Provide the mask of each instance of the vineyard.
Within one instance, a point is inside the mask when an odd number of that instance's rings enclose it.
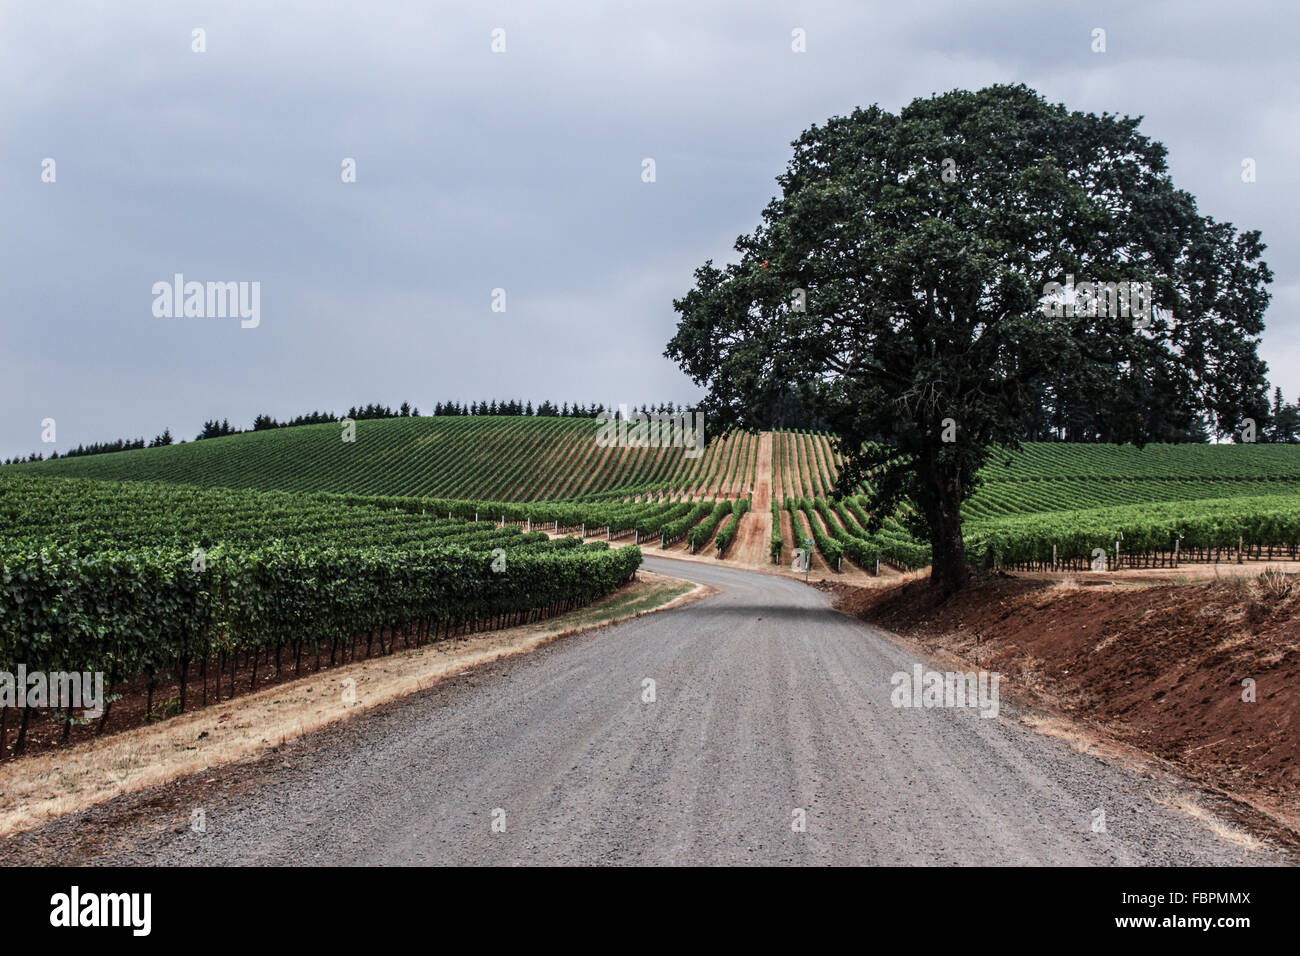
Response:
[[[690,459],[681,447],[600,447],[591,420],[452,416],[358,422],[355,442],[342,441],[337,423],[221,437],[182,445],[5,467],[0,473],[0,670],[103,671],[112,683],[179,677],[181,710],[192,674],[229,684],[238,668],[280,667],[282,658],[342,661],[366,653],[534,619],[588,603],[629,581],[647,547],[734,560],[733,544],[748,526],[763,534],[745,560],[783,563],[809,542],[823,572],[910,571],[929,564],[929,546],[910,537],[899,514],[886,517],[874,531],[865,487],[836,500],[832,491],[843,458],[830,436],[804,431],[735,434],[711,439],[703,456]],[[1300,450],[1293,446],[1149,446],[1030,444],[1013,454],[996,453],[966,509],[966,542],[973,563],[1054,570],[1162,566],[1192,561],[1296,559],[1300,540]],[[760,450],[769,475],[756,482]]]
[[[679,447],[601,447],[595,440],[596,422],[584,419],[473,416],[358,421],[354,442],[343,441],[337,423],[240,434],[174,446],[9,466],[4,474],[100,478],[231,489],[336,494],[349,505],[466,519],[482,518],[584,534],[603,528],[608,541],[653,538],[666,547],[685,539],[693,551],[720,531],[723,555],[739,526],[739,502],[771,512],[772,559],[811,538],[828,565],[839,568],[843,559],[874,572],[878,561],[901,570],[925,565],[929,554],[891,516],[877,532],[867,532],[865,486],[836,503],[831,495],[843,458],[831,435],[800,430],[714,436],[696,459]],[[1119,534],[1139,535],[1144,506],[1175,501],[1213,512],[1212,500],[1269,499],[1269,508],[1300,492],[1300,448],[1283,445],[1152,445],[1147,447],[1029,443],[1016,452],[994,454],[973,497],[964,506],[969,531],[987,561],[1015,553],[1039,555],[1043,547],[1066,548],[1054,523],[1093,521],[1073,514],[1104,509]],[[759,444],[771,443],[771,500],[753,501]],[[386,544],[388,529],[373,527],[366,541]],[[787,526],[800,542],[785,541],[781,527],[797,513],[802,517]],[[1253,531],[1241,539],[1265,546],[1288,541],[1261,541]],[[423,530],[404,524],[402,534],[419,535]]]
[[[522,529],[518,524],[466,518],[466,504],[428,501],[198,489],[158,484],[110,483],[3,475],[0,486],[0,671],[103,672],[110,686],[142,677],[151,685],[162,674],[180,675],[180,710],[184,710],[190,672],[215,677],[219,697],[224,670],[252,662],[254,683],[259,659],[279,669],[285,652],[299,669],[304,655],[343,661],[356,656],[358,640],[385,651],[459,633],[525,622],[581,606],[624,585],[640,564],[640,551]],[[625,508],[596,505],[581,516],[604,520],[608,535]],[[31,711],[24,707],[18,732],[19,750]],[[656,533],[643,508],[633,518]],[[661,507],[662,524],[676,511]]]
[[[511,501],[616,499],[650,492],[697,499],[744,496],[752,485],[758,436],[742,433],[711,440],[700,457],[687,457],[682,447],[602,447],[596,444],[597,421],[588,419],[483,416],[433,418],[401,418],[356,422],[354,441],[344,441],[339,423],[310,425],[220,437],[171,446],[10,466],[11,471],[108,480],[152,481],[203,486],[298,492],[325,492]]]
[[[1300,448],[1277,445],[1152,445],[1147,447],[1029,443],[1016,452],[995,454],[983,473],[981,485],[965,506],[968,552],[973,561],[989,566],[1066,570],[1070,569],[1167,566],[1182,562],[1295,558],[1300,536]],[[828,436],[802,432],[777,432],[774,441],[773,485],[783,496],[773,500],[772,556],[776,562],[791,544],[781,537],[780,509],[787,511],[797,547],[809,540],[830,569],[842,570],[846,561],[874,574],[882,564],[905,572],[929,563],[929,546],[914,540],[893,515],[876,532],[867,532],[869,516],[863,487],[837,502],[829,495],[842,460]]]

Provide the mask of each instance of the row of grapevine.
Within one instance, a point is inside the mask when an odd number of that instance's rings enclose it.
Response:
[[[379,499],[351,496],[248,492],[225,489],[198,489],[161,484],[96,482],[79,479],[47,479],[0,475],[0,543],[35,547],[54,544],[83,551],[156,546],[206,548],[220,543],[256,546],[272,540],[314,547],[341,546],[384,546],[397,547],[453,544],[487,551],[499,545],[510,547],[547,542],[546,535],[521,535],[519,527],[498,528],[486,520],[475,524],[434,506],[442,504],[424,499]]]
[[[702,457],[689,458],[682,447],[601,447],[596,441],[598,422],[586,419],[482,416],[361,420],[348,442],[338,423],[280,428],[149,449],[9,466],[5,472],[266,490],[510,501],[615,498],[652,492],[696,498],[743,495],[752,485],[756,435],[740,432],[710,438]],[[1143,448],[1099,444],[1027,443],[1015,452],[996,450],[981,473],[982,484],[965,508],[971,518],[1083,505],[1095,507],[1181,498],[1187,500],[1300,490],[1300,447],[1281,445],[1149,445]],[[778,496],[828,497],[840,464],[841,451],[831,435],[788,429],[773,434]]]
[[[718,501],[711,513],[704,521],[692,528],[688,535],[688,541],[692,554],[696,551],[700,545],[708,541],[713,535],[722,519],[732,512],[733,503],[729,500]]]
[[[827,531],[841,546],[844,552],[856,565],[875,574],[877,562],[881,559],[880,549],[864,534],[856,533],[848,523],[840,521],[836,513],[843,507],[833,508],[833,504],[823,499],[817,499],[812,503]]]
[[[181,674],[181,703],[184,707],[185,679],[193,662],[213,663],[218,676],[237,655],[272,658],[287,649],[297,658],[329,648],[331,657],[360,638],[417,643],[462,630],[510,624],[567,610],[614,591],[630,579],[642,561],[639,548],[611,549],[599,543],[542,552],[519,550],[493,555],[454,546],[426,550],[378,548],[307,548],[278,544],[247,550],[216,546],[197,567],[189,551],[168,549],[106,550],[90,553],[56,547],[0,546],[0,670],[103,672],[109,685],[166,672]],[[24,709],[21,736],[29,716]]]
[[[1062,478],[990,482],[980,487],[962,509],[964,516],[972,521],[991,520],[1004,516],[1065,510],[1076,510],[1164,501],[1195,501],[1212,499],[1300,493],[1300,482],[1280,478],[1246,479],[1088,479]]]
[[[661,538],[661,547],[668,547],[678,542],[688,534],[690,529],[711,513],[716,503],[711,501],[693,503],[686,514],[663,525],[660,530]]]
[[[802,532],[806,535],[810,535],[818,550],[829,565],[839,571],[845,549],[840,543],[827,534],[815,517],[816,511],[810,499],[803,497],[795,499],[788,499],[787,503],[794,522],[796,533]],[[809,539],[804,536],[801,541]]]
[[[1188,559],[1198,551],[1216,554],[1224,549],[1282,547],[1292,553],[1300,542],[1300,496],[1282,495],[1186,502],[1173,502],[1012,517],[973,524],[966,534],[968,554],[987,565],[1042,563],[1055,557],[1057,561],[1085,561],[1098,551],[1112,552],[1117,541],[1125,552],[1170,553],[1176,549]]]
[[[784,547],[784,542],[781,530],[781,512],[777,495],[773,493],[771,502],[772,525],[770,547],[770,553],[774,563],[780,564]]]
[[[23,473],[108,480],[136,480],[217,487],[304,492],[327,491],[343,493],[515,501],[600,495],[621,496],[653,490],[694,495],[712,489],[744,489],[752,483],[749,450],[755,436],[743,432],[709,441],[702,456],[691,458],[683,447],[597,445],[598,422],[588,419],[473,417],[361,420],[347,439],[338,422],[282,428],[135,451],[55,460],[5,469]]]
[[[883,521],[880,528],[868,536],[879,551],[881,562],[901,571],[909,571],[925,567],[931,563],[930,544],[917,541],[908,531],[901,526],[896,518],[892,517]],[[864,531],[870,526],[869,517],[865,510],[866,496],[846,496],[843,502],[847,511]]]
[[[739,524],[745,513],[749,510],[750,502],[748,498],[741,498],[735,504],[731,516],[719,531],[715,541],[719,558],[723,557],[733,541],[739,528]]]

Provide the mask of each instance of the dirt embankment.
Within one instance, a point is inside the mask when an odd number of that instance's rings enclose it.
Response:
[[[1082,585],[1070,580],[1051,582],[1007,575],[980,575],[966,593],[942,603],[924,580],[886,589],[845,589],[836,601],[840,608],[912,639],[938,654],[951,654],[987,670],[998,671],[1036,705],[1082,723],[1103,735],[1167,760],[1188,775],[1240,797],[1296,827],[1300,825],[1300,581],[1288,575],[1278,585],[1256,579],[1184,583]]]

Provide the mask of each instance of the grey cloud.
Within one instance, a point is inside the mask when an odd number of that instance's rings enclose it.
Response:
[[[1300,148],[1294,57],[1297,19],[1289,3],[1100,3],[1062,13],[1036,3],[574,4],[146,4],[41,3],[19,0],[0,10],[0,202],[0,288],[6,307],[0,347],[0,457],[40,450],[40,419],[59,420],[58,446],[171,430],[188,439],[212,415],[247,424],[259,410],[281,415],[367,402],[503,396],[631,402],[694,398],[694,386],[660,354],[675,324],[670,300],[690,287],[691,269],[706,257],[725,258],[736,235],[752,229],[800,129],[872,101],[894,110],[918,95],[1020,80],[1073,108],[1145,115],[1145,130],[1168,145],[1175,180],[1198,197],[1203,212],[1263,231],[1276,280],[1263,354],[1289,399],[1300,389],[1294,314],[1300,299],[1300,253],[1292,220],[1300,195],[1289,164]],[[222,319],[154,319],[149,287],[179,271],[196,280],[261,280],[263,323],[250,331]],[[58,184],[41,184],[39,162],[48,155],[58,161]],[[1091,27],[1108,29],[1108,53],[1088,51]],[[1259,160],[1259,182],[1240,183],[1241,157]],[[489,53],[489,30],[506,27],[508,53]],[[343,157],[357,158],[358,183],[338,182]],[[206,28],[208,53],[190,53],[190,28]],[[489,312],[491,289],[507,288],[508,313]],[[790,53],[792,28],[807,29],[808,53]],[[656,159],[657,183],[640,182],[640,161]]]

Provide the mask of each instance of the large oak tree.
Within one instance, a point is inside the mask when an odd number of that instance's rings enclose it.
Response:
[[[1068,111],[1023,86],[998,86],[916,100],[895,115],[874,105],[804,131],[757,230],[736,242],[739,261],[718,269],[711,260],[695,271],[695,286],[674,304],[681,321],[665,353],[708,390],[702,407],[712,429],[768,425],[772,409],[793,401],[841,436],[847,463],[836,491],[846,493],[866,480],[875,521],[899,512],[933,549],[932,580],[951,592],[967,580],[960,511],[985,461],[998,447],[1014,447],[1034,419],[1082,421],[1087,437],[1140,443],[1199,433],[1204,423],[1222,435],[1268,415],[1265,369],[1256,352],[1271,274],[1262,260],[1260,235],[1199,215],[1193,197],[1171,184],[1163,146],[1138,133],[1139,119]],[[1045,287],[1081,281],[1150,284],[1157,311],[1146,319],[1068,308],[1044,309]]]

